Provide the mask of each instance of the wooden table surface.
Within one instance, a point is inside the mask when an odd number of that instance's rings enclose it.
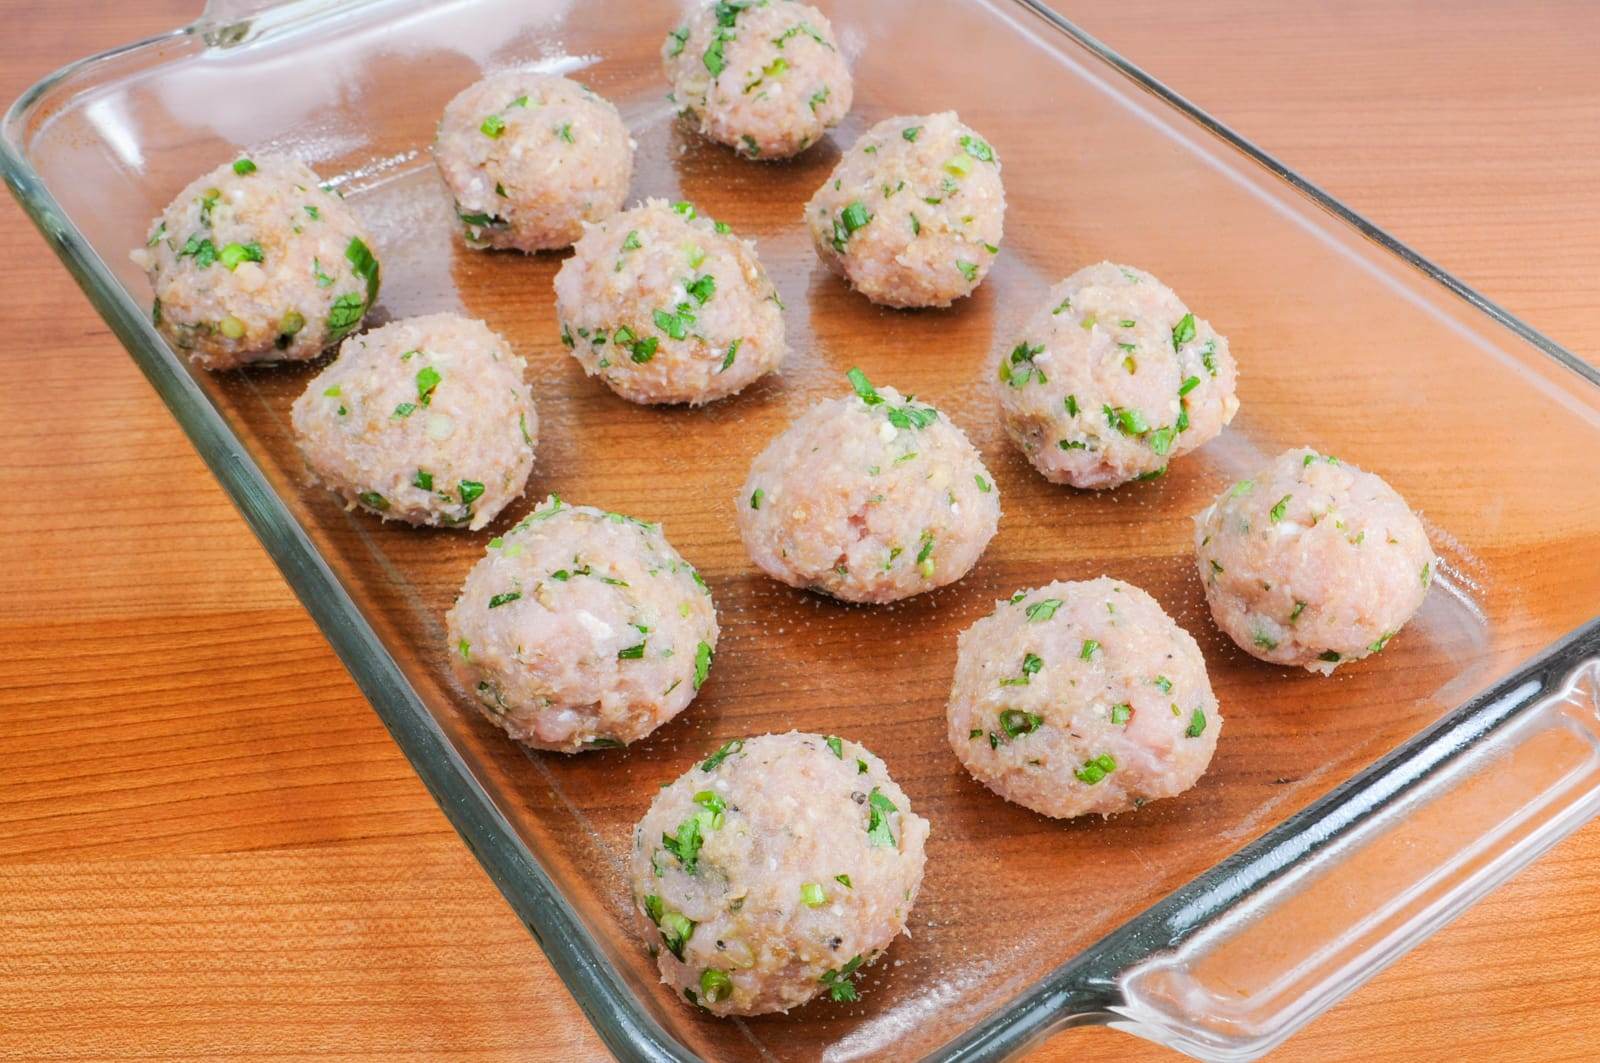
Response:
[[[0,1059],[596,1058],[604,1051],[529,937],[456,837],[306,615],[138,372],[14,204],[0,206],[0,314],[6,344],[0,398],[0,602],[8,658],[0,687]],[[1586,358],[1600,360],[1600,82],[1593,76],[1600,4],[1479,0],[1451,3],[1122,0],[1061,1],[1068,14],[1259,144]],[[1291,1041],[1274,1057],[1282,1060],[1593,1059],[1600,1051],[1590,1003],[1600,991],[1600,826],[1591,825]],[[0,95],[8,100],[60,63],[188,20],[199,1],[4,0],[7,32],[0,40]],[[1035,1053],[1039,1060],[1172,1058],[1162,1050],[1115,1032],[1065,1033]]]

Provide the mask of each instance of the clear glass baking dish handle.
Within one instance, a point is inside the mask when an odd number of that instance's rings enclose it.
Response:
[[[996,1049],[1018,1051],[1070,1026],[1103,1022],[1206,1060],[1242,1061],[1258,1059],[1600,811],[1600,624],[1597,620],[1301,813],[1165,899],[1046,980],[1053,1006],[1033,1015],[1000,1015],[945,1048],[941,1061],[990,1058]]]

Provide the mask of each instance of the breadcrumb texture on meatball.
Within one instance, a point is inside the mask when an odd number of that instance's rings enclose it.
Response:
[[[524,364],[505,339],[482,322],[450,313],[399,320],[345,340],[335,361],[311,381],[292,407],[291,418],[299,448],[313,476],[343,498],[348,506],[414,524],[481,529],[522,494],[534,462],[540,424],[531,393],[523,378]]]
[[[532,747],[569,753],[630,743],[646,736],[687,708],[710,674],[719,632],[709,587],[667,541],[660,526],[588,506],[571,506],[553,496],[504,536],[491,541],[485,555],[470,572],[447,619],[447,647],[456,676],[483,714],[514,738]]]
[[[1017,594],[961,634],[947,716],[949,740],[957,756],[976,779],[1002,797],[1047,816],[1065,818],[1092,813],[1111,815],[1179,794],[1193,786],[1209,765],[1223,724],[1199,646],[1145,591],[1121,581],[1103,577],[1091,581],[1059,582]]]
[[[730,741],[661,791],[635,829],[629,874],[638,928],[657,960],[663,982],[685,1001],[720,1016],[784,1012],[821,995],[838,1004],[858,999],[857,979],[905,929],[921,883],[929,827],[879,758],[851,739],[791,732]]]
[[[872,302],[898,308],[946,306],[974,292],[994,264],[1002,240],[1005,204],[999,155],[986,140],[951,111],[936,114],[888,118],[871,127],[843,155],[831,174],[807,204],[804,214],[820,259]]]
[[[170,344],[206,370],[227,370],[255,363],[310,360],[357,329],[379,294],[380,268],[372,238],[351,209],[306,164],[290,159],[266,155],[236,158],[199,177],[183,190],[153,223],[144,246],[133,250],[131,259],[146,271],[154,293],[152,321]]]
[[[888,603],[952,583],[972,569],[996,531],[1000,514],[999,488],[966,435],[932,405],[905,397],[891,387],[874,388],[859,370],[851,371],[856,393],[817,404],[781,433],[757,456],[734,504],[740,533],[749,556],[760,569],[782,582],[858,603]]]
[[[704,3],[666,37],[661,50],[664,69],[682,120],[704,138],[731,147],[745,158],[771,160],[790,157],[810,147],[850,111],[854,84],[828,19],[817,8],[790,0],[735,0]]]
[[[1380,652],[1423,605],[1438,563],[1420,520],[1394,489],[1378,476],[1306,447],[1285,452],[1255,474],[1232,485],[1194,519],[1197,566],[1216,624],[1246,652],[1262,660],[1328,674],[1342,664]]]
[[[650,200],[588,229],[554,279],[561,338],[588,375],[597,377],[620,396],[635,403],[699,405],[732,395],[781,365],[786,351],[781,300],[751,241],[740,239],[728,227],[698,213],[691,204]]]
[[[441,174],[452,195],[468,247],[536,251],[568,247],[581,236],[584,223],[600,221],[622,208],[631,180],[635,145],[616,107],[583,85],[560,76],[511,69],[490,76],[461,91],[445,108],[432,149]]]
[[[1170,462],[1215,438],[1237,413],[1237,368],[1227,342],[1206,320],[1193,314],[1170,288],[1145,271],[1104,261],[1081,270],[1057,284],[1011,348],[1002,351],[995,384],[1005,430],[1039,472],[1052,482],[1097,490],[1160,475]]]

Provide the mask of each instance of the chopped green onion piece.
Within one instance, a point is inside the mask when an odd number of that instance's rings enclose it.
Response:
[[[1074,771],[1075,776],[1081,781],[1089,785],[1096,784],[1115,771],[1117,766],[1115,759],[1107,753],[1085,761],[1082,767]]]

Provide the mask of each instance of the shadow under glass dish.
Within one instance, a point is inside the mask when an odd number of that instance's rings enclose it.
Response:
[[[615,1051],[632,1058],[994,1058],[1071,1021],[1110,1021],[1211,1058],[1246,1058],[1265,1049],[1594,811],[1594,636],[1557,644],[1592,618],[1600,595],[1600,391],[1554,343],[1451,294],[1452,278],[1431,275],[1211,130],[1030,5],[1016,0],[892,0],[827,8],[856,77],[856,109],[825,141],[792,162],[755,165],[676,128],[657,56],[678,4],[377,1],[291,4],[244,21],[217,20],[80,66],[26,96],[6,119],[7,178],[251,522],[422,776]],[[477,536],[380,524],[308,485],[288,427],[288,407],[316,370],[310,365],[209,376],[179,364],[146,323],[149,289],[126,255],[185,182],[240,150],[297,155],[338,185],[373,232],[384,262],[381,320],[447,310],[484,318],[527,358],[543,431],[528,495]],[[585,377],[559,342],[550,282],[563,256],[469,253],[427,151],[443,103],[486,71],[527,63],[578,78],[617,103],[639,143],[633,198],[684,198],[753,239],[785,300],[791,356],[782,374],[703,410],[636,408]],[[623,875],[631,828],[659,787],[730,737],[793,728],[849,736],[879,753],[934,830],[912,929],[861,982],[862,1000],[738,1022],[711,1021],[668,997],[633,930]],[[446,666],[442,615],[484,545],[547,493],[665,523],[668,537],[711,583],[724,633],[710,681],[688,711],[636,748],[570,757],[524,753],[478,717]],[[1142,586],[1201,641],[1227,724],[1212,769],[1190,793],[1109,821],[1050,822],[995,798],[963,773],[945,743],[943,716],[958,632],[1016,589],[1104,573]],[[979,446],[1002,494],[1002,528],[976,570],[953,586],[885,608],[847,608],[768,581],[746,561],[733,524],[734,493],[764,443],[814,401],[846,392],[849,367],[940,406]],[[1155,481],[1096,495],[1052,487],[1034,473],[1001,433],[990,388],[996,359],[1058,278],[1103,258],[1148,268],[1228,337],[1240,365],[1241,412],[1227,432]],[[1423,611],[1382,653],[1326,679],[1250,660],[1212,627],[1192,558],[1189,518],[1226,484],[1301,443],[1382,474],[1421,514],[1443,563]],[[996,267],[976,295],[947,311],[887,312],[850,292],[816,262],[799,210],[855,135],[882,117],[953,108],[992,144],[1004,164],[1009,226]],[[1352,784],[1358,773],[1444,719],[1442,728]]]

